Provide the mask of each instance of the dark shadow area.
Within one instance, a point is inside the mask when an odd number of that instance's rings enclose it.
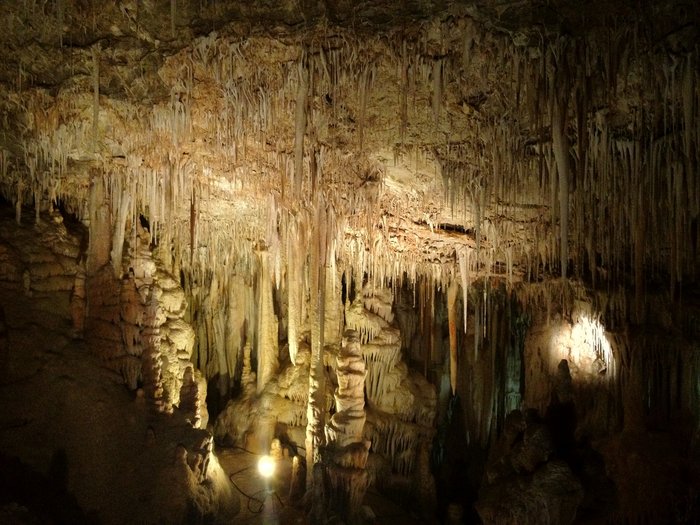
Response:
[[[22,462],[18,458],[8,456],[0,452],[0,507],[14,507],[19,513],[21,506],[27,510],[21,510],[22,518],[29,516],[35,523],[62,525],[99,525],[99,520],[94,516],[85,514],[78,504],[74,496],[66,490],[68,475],[68,460],[64,450],[60,449],[54,452],[49,469],[48,475],[43,475]]]
[[[432,463],[437,492],[437,514],[441,523],[445,523],[452,509],[461,507],[462,523],[471,524],[481,522],[474,509],[487,453],[476,446],[467,445],[466,424],[464,413],[459,396],[454,396],[450,400],[445,420],[441,424],[434,442]]]

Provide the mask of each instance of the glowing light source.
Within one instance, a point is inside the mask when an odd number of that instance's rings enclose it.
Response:
[[[273,476],[275,471],[276,466],[275,462],[272,457],[265,455],[259,459],[257,467],[258,471],[263,478],[269,478]]]
[[[615,356],[609,339],[603,326],[597,318],[587,313],[579,313],[574,315],[573,325],[565,323],[559,328],[554,330],[552,339],[550,343],[550,366],[553,371],[562,359],[567,360],[574,381],[588,383],[600,383],[612,380],[616,374],[616,367]]]

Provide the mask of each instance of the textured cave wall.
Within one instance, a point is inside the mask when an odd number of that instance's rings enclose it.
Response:
[[[183,304],[170,300],[178,294],[166,286],[165,276],[156,272],[148,286],[143,283],[144,262],[153,263],[149,253],[139,252],[143,258],[129,280],[115,282],[111,266],[102,280],[88,278],[86,290],[84,226],[57,212],[39,215],[38,221],[18,226],[12,209],[4,202],[0,207],[0,398],[3,408],[0,418],[1,467],[0,518],[3,522],[120,523],[191,523],[192,515],[227,520],[238,512],[238,501],[214,455],[211,434],[194,426],[206,424],[206,413],[201,412],[188,355],[184,376],[178,367],[159,362],[162,375],[157,378],[163,389],[161,398],[129,392],[150,369],[142,358],[145,311],[135,281],[147,287],[140,290],[150,296],[152,287],[163,286],[158,305],[162,305],[163,356],[182,352],[192,330],[176,316]],[[133,367],[120,366],[122,355],[130,356]],[[99,282],[108,284],[98,294],[89,288]],[[110,329],[94,329],[97,320],[110,325]],[[117,341],[100,337],[107,332],[117,334]],[[160,414],[153,408],[157,400],[167,414]],[[96,296],[110,299],[109,305],[95,301]],[[111,322],[104,319],[106,310],[112,310]],[[120,327],[128,337],[121,339]]]

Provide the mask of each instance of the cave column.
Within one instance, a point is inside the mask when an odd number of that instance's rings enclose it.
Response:
[[[325,428],[326,445],[321,448],[321,479],[317,481],[318,497],[314,497],[313,518],[320,522],[332,515],[342,516],[348,524],[362,523],[359,514],[368,484],[368,475],[365,469],[369,452],[370,442],[363,439],[363,433],[366,417],[364,391],[366,369],[358,334],[355,330],[346,330],[337,361],[337,371],[338,385],[335,392],[336,411]]]
[[[328,222],[330,218],[325,204],[320,197],[316,205],[314,220],[314,235],[311,243],[312,249],[309,264],[311,295],[309,314],[309,318],[311,330],[311,354],[309,378],[309,393],[308,397],[306,438],[305,442],[307,467],[307,491],[313,488],[316,468],[320,460],[319,449],[323,443],[324,435],[324,424],[326,407],[325,398],[325,374],[323,358],[325,327],[326,289],[326,278],[328,262],[328,236],[329,228]]]
[[[163,315],[160,308],[159,301],[161,294],[160,289],[152,286],[145,310],[143,323],[144,327],[141,333],[141,340],[143,345],[142,366],[142,375],[146,397],[151,406],[159,413],[167,410],[164,400],[164,394],[162,372],[161,333],[160,327]]]
[[[258,255],[259,259],[258,290],[258,306],[259,310],[257,318],[257,354],[258,360],[257,383],[257,394],[261,392],[279,368],[278,321],[274,311],[272,283],[270,276],[270,254],[266,251],[259,251]]]
[[[309,394],[307,410],[306,449],[307,473],[307,490],[313,486],[314,474],[314,466],[319,462],[318,447],[322,443],[323,424],[325,413],[323,355],[323,333],[320,310],[321,297],[324,292],[312,292],[312,298],[310,308],[311,336],[311,355],[309,379]]]
[[[105,182],[104,178],[102,174],[93,174],[89,195],[89,243],[87,259],[87,269],[88,277],[96,274],[99,269],[110,262],[111,240],[111,213],[106,193]]]

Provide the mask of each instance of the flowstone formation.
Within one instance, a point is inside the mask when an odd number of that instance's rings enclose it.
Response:
[[[61,214],[52,207],[48,214],[32,220],[26,217],[24,223],[18,223],[10,218],[5,209],[1,211],[0,223],[0,284],[5,288],[22,294],[26,297],[35,299],[37,303],[46,305],[46,295],[55,292],[64,292],[66,298],[79,280],[83,265],[81,261],[81,236],[79,232],[68,229]]]
[[[206,427],[208,418],[206,404],[206,382],[191,360],[194,343],[194,330],[183,318],[187,305],[182,287],[154,256],[150,247],[151,237],[147,230],[137,224],[128,238],[124,261],[117,266],[127,270],[116,279],[111,266],[101,267],[88,281],[86,339],[98,355],[112,368],[121,373],[129,389],[143,388],[147,400],[155,411],[171,413],[178,406],[186,412],[194,427]]]
[[[369,450],[371,443],[364,439],[364,428],[366,419],[364,394],[366,370],[358,335],[354,330],[346,330],[341,348],[336,359],[337,364],[335,369],[338,385],[334,394],[335,410],[325,428],[325,444],[321,449],[321,461],[315,467],[315,492],[321,497],[315,498],[312,513],[315,523],[325,523],[335,515],[349,525],[362,523],[360,512],[368,484],[368,475],[366,468]]]
[[[214,427],[214,437],[221,443],[240,446],[256,453],[268,453],[270,444],[274,438],[279,438],[282,443],[296,451],[296,446],[305,443],[306,414],[308,398],[310,351],[307,344],[301,343],[296,358],[296,364],[287,363],[278,374],[268,382],[262,392],[258,395],[256,373],[251,370],[250,346],[244,348],[241,384],[242,394],[236,399],[229,402],[216,420]]]

